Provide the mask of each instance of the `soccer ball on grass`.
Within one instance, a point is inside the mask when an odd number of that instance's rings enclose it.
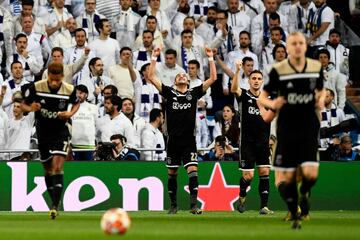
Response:
[[[129,228],[131,224],[131,220],[127,212],[124,210],[120,208],[113,208],[108,210],[107,210],[102,217],[101,222],[101,228],[104,232],[104,233],[113,235],[120,234],[120,235],[126,233]]]

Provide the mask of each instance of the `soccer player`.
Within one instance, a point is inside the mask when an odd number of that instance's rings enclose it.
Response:
[[[48,65],[48,78],[34,83],[24,93],[24,102],[22,105],[23,110],[30,112],[35,112],[36,124],[36,130],[38,138],[38,145],[45,175],[45,181],[47,189],[52,201],[52,206],[49,214],[51,219],[55,219],[57,215],[63,188],[63,168],[64,162],[68,153],[68,140],[70,136],[69,130],[66,122],[76,113],[80,105],[76,97],[76,91],[74,86],[63,81],[64,73],[64,68],[63,64],[54,62]],[[69,104],[72,104],[71,111],[67,110]]]
[[[240,73],[242,62],[237,60],[236,65],[236,72],[232,81],[231,92],[234,93],[239,104],[239,109],[241,117],[241,143],[240,168],[242,171],[242,176],[240,180],[240,190],[239,203],[236,209],[242,214],[245,210],[246,189],[249,187],[254,176],[254,167],[256,163],[259,175],[259,184],[258,188],[261,201],[259,213],[265,215],[274,213],[267,207],[269,192],[269,174],[270,172],[269,147],[270,123],[266,123],[261,115],[273,114],[270,110],[266,110],[262,107],[258,107],[257,102],[263,83],[263,76],[261,72],[257,70],[254,70],[250,73],[248,82],[250,87],[249,90],[242,89],[238,85],[238,77]]]
[[[319,118],[319,112],[324,106],[325,91],[323,89],[323,76],[320,62],[305,57],[306,48],[306,40],[303,34],[298,32],[294,32],[289,35],[286,43],[286,47],[289,54],[289,58],[274,65],[269,74],[269,79],[266,83],[263,90],[260,95],[259,100],[261,104],[270,109],[278,110],[277,127],[277,137],[278,141],[275,152],[274,164],[275,170],[275,183],[292,216],[293,222],[292,228],[297,229],[301,228],[301,218],[308,219],[309,209],[309,198],[310,190],[314,185],[318,176],[318,168],[319,164],[317,158],[318,134],[320,125]],[[299,189],[299,194],[296,182],[296,170],[299,165],[302,179]],[[270,100],[267,96],[276,94],[276,98]],[[301,215],[297,214],[298,204],[301,209]]]
[[[178,210],[177,205],[177,174],[179,166],[182,164],[187,171],[189,179],[190,201],[190,212],[194,214],[201,214],[202,210],[197,207],[198,179],[197,164],[197,152],[195,136],[195,127],[197,106],[197,102],[202,96],[206,94],[207,89],[216,81],[216,69],[213,57],[213,51],[209,48],[205,46],[205,52],[208,57],[210,68],[210,78],[205,81],[201,84],[193,88],[189,88],[190,82],[189,77],[184,73],[177,74],[175,78],[174,86],[170,87],[162,84],[160,80],[155,77],[155,71],[156,59],[160,54],[160,48],[153,50],[149,73],[149,78],[151,82],[158,90],[161,95],[166,99],[165,112],[168,133],[166,165],[168,169],[168,192],[170,197],[171,203],[169,214],[176,214]]]

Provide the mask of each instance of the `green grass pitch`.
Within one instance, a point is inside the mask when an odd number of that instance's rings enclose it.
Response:
[[[132,226],[124,236],[110,236],[103,234],[100,228],[100,219],[103,212],[88,212],[68,213],[60,212],[60,216],[55,220],[50,220],[47,213],[35,213],[31,212],[21,213],[0,212],[0,240],[57,240],[74,239],[85,240],[118,239],[148,239],[165,240],[182,239],[186,240],[191,239],[221,240],[228,239],[272,239],[276,240],[297,239],[322,239],[326,240],[333,239],[360,239],[360,211],[312,211],[311,220],[303,222],[301,230],[291,230],[291,222],[285,222],[281,220],[285,213],[284,211],[278,211],[272,216],[261,216],[255,211],[248,211],[242,214],[235,212],[205,212],[201,215],[192,215],[185,211],[180,211],[175,215],[169,215],[163,212],[138,211],[140,212],[129,212],[132,220]]]

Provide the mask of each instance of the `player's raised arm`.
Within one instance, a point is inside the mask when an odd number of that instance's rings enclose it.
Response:
[[[242,66],[242,62],[241,60],[237,60],[235,64],[236,66],[236,71],[232,79],[231,90],[231,92],[235,94],[237,97],[241,96],[242,92],[241,88],[239,88],[238,83],[238,77]]]
[[[156,78],[155,71],[155,70],[157,59],[161,52],[161,49],[159,48],[155,48],[152,53],[151,61],[149,69],[149,79],[152,84],[157,88],[159,92],[162,92],[162,84],[160,80]]]
[[[213,56],[213,52],[212,49],[206,46],[205,47],[205,52],[208,57],[210,68],[210,75],[209,79],[205,80],[203,84],[203,91],[206,92],[209,87],[216,81],[217,77],[217,75],[216,68]]]

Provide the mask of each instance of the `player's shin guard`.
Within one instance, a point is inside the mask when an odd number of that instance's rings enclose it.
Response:
[[[305,195],[309,193],[310,193],[311,188],[314,186],[317,180],[318,179],[311,179],[309,180],[303,177],[301,183],[299,190],[299,191],[301,195]]]
[[[246,194],[246,189],[250,186],[251,180],[246,180],[246,179],[242,177],[240,180],[240,184],[239,182],[240,188],[240,192],[239,196],[242,197],[246,197],[247,193]]]
[[[190,200],[190,207],[192,208],[197,205],[198,186],[198,173],[197,171],[193,171],[188,173],[189,181]]]
[[[176,207],[177,205],[177,175],[175,174],[168,174],[168,191],[171,203],[171,205]]]
[[[53,203],[53,185],[52,176],[46,175],[45,177],[45,181],[47,189],[48,192],[51,200]]]
[[[63,174],[61,173],[62,174],[57,174],[52,176],[53,180],[53,207],[58,208],[61,199],[63,188]]]
[[[259,176],[259,184],[258,188],[259,194],[261,200],[261,204],[260,209],[264,207],[267,207],[269,194],[269,175]]]
[[[298,203],[298,193],[297,189],[296,182],[293,182],[289,184],[283,182],[279,184],[278,189],[280,193],[281,196],[286,203],[291,214],[293,219],[295,220],[299,218],[300,216],[299,217],[297,213]]]

